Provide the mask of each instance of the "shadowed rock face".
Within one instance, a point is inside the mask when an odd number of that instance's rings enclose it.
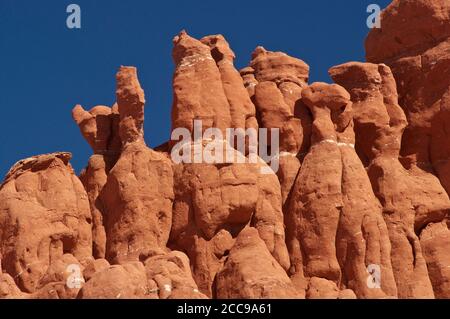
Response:
[[[450,3],[445,0],[395,0],[382,12],[382,30],[371,30],[366,42],[368,63],[351,62],[333,67],[328,71],[335,84],[318,82],[308,85],[309,67],[302,60],[258,47],[253,52],[249,66],[238,72],[234,66],[235,55],[223,35],[210,35],[197,40],[183,31],[173,39],[175,71],[173,78],[172,129],[180,128],[192,135],[179,144],[173,139],[154,149],[146,146],[143,129],[145,96],[135,67],[121,66],[117,72],[116,103],[111,107],[99,105],[87,110],[78,104],[72,111],[72,117],[94,152],[78,179],[69,163],[72,154],[62,152],[31,157],[20,161],[11,168],[0,187],[0,298],[68,299],[119,298],[168,299],[237,298],[293,298],[322,299],[389,298],[450,298],[450,200],[448,196],[450,185],[450,53]],[[256,137],[259,145],[268,144],[272,163],[250,153],[250,139],[246,139],[243,150],[229,144],[237,138],[225,138],[229,128],[246,130],[262,128],[279,130],[279,151],[270,131],[267,140],[261,131]],[[193,138],[194,120],[202,120],[203,130],[216,127],[223,134]],[[192,159],[200,155],[200,162],[178,161],[173,154]],[[221,155],[225,161],[205,158],[205,149],[208,154]],[[280,167],[269,166],[277,161]]]
[[[250,66],[245,68],[240,71],[249,95],[255,104],[260,127],[268,129],[279,129],[279,153],[277,157],[279,164],[279,169],[277,173],[281,186],[283,206],[285,206],[295,180],[301,165],[300,161],[309,147],[311,130],[311,115],[308,109],[301,100],[301,92],[307,85],[309,74],[309,66],[301,60],[280,52],[274,52],[268,51],[262,47],[257,47],[253,52]],[[266,144],[271,145],[271,134],[269,132]]]
[[[104,227],[103,216],[104,207],[99,197],[101,191],[106,182],[109,171],[115,163],[120,153],[122,145],[119,133],[119,116],[117,103],[111,108],[104,106],[96,106],[89,111],[85,111],[82,106],[78,105],[72,110],[72,117],[79,127],[83,136],[90,145],[94,153],[89,160],[87,167],[80,173],[80,178],[87,192],[89,200],[93,221],[93,227],[92,231],[93,241],[93,256],[97,258],[105,258],[106,236]]]
[[[450,166],[448,140],[448,112],[450,85],[450,3],[444,0],[424,1],[394,1],[382,12],[382,29],[371,31],[366,41],[367,59],[372,62],[383,62],[390,66],[398,88],[399,103],[405,112],[408,122],[402,140],[400,154],[405,157],[402,161],[407,170],[398,165],[394,175],[394,164],[385,160],[381,165],[381,158],[376,160],[371,171],[386,199],[386,206],[395,211],[392,216],[402,213],[402,224],[409,220],[409,244],[405,239],[403,247],[414,246],[413,252],[425,259],[427,267],[423,266],[424,261],[412,263],[418,259],[406,258],[404,248],[399,247],[398,276],[398,285],[403,288],[399,293],[400,297],[434,296],[428,283],[430,279],[435,297],[449,297],[448,283],[448,254],[439,249],[448,242],[448,233],[447,226],[449,202],[445,192],[449,193]],[[398,224],[398,218],[392,218],[392,223]],[[420,280],[422,284],[414,286],[415,280]],[[397,228],[391,233],[404,231]],[[416,252],[421,246],[422,252]],[[438,181],[432,174],[437,174]],[[400,177],[404,182],[399,183]],[[405,271],[405,264],[409,264]],[[388,170],[392,173],[386,174]]]
[[[342,87],[335,84],[315,83],[302,91],[302,100],[310,109],[314,119],[312,126],[311,147],[303,162],[292,192],[288,211],[287,224],[288,228],[287,239],[291,257],[291,273],[309,277],[318,277],[333,282],[341,289],[350,288],[359,298],[390,297],[396,296],[396,287],[393,278],[390,257],[391,249],[386,226],[382,218],[381,207],[372,190],[368,176],[354,149],[354,137],[352,113],[352,106],[349,93]],[[371,264],[376,264],[382,269],[383,277],[381,289],[370,289],[367,284],[367,267]]]
[[[366,54],[368,62],[385,63],[391,68],[397,83],[400,103],[405,112],[409,124],[406,128],[402,144],[401,154],[407,157],[421,168],[431,172],[435,171],[448,192],[449,169],[450,161],[447,153],[441,151],[436,145],[446,148],[443,138],[448,138],[448,134],[436,127],[435,121],[441,122],[446,113],[447,103],[443,97],[450,87],[450,21],[450,3],[446,0],[413,0],[403,1],[395,0],[382,12],[382,28],[378,30],[372,30],[366,40]]]
[[[331,78],[348,89],[352,96],[357,144],[360,153],[367,163],[369,176],[375,193],[383,206],[384,218],[388,227],[389,235],[392,246],[391,259],[398,289],[398,296],[402,298],[427,298],[434,297],[425,257],[420,244],[421,231],[431,222],[439,222],[444,219],[450,206],[449,198],[436,177],[414,166],[406,168],[399,162],[400,142],[403,131],[407,123],[403,112],[398,104],[395,80],[388,66],[383,64],[357,63],[348,63],[330,69]]]
[[[76,105],[72,111],[72,116],[74,120],[79,127],[80,131],[93,150],[94,154],[108,155],[111,156],[116,155],[120,153],[121,143],[119,132],[119,116],[117,104],[116,104],[111,108],[104,106],[95,106],[89,111],[85,111],[81,105]]]

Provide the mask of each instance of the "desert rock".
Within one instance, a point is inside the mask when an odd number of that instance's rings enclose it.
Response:
[[[255,227],[266,244],[269,251],[286,270],[290,266],[285,241],[280,185],[275,173],[265,174],[260,173],[262,168],[271,171],[265,163],[241,163],[215,164],[197,163],[185,164],[181,163],[174,166],[175,196],[173,212],[173,220],[170,243],[175,248],[186,252],[191,261],[194,277],[201,291],[209,296],[213,295],[211,288],[216,272],[221,268],[224,258],[234,244],[234,239],[247,224]],[[187,151],[195,150],[197,144],[193,143],[188,145]],[[213,142],[203,141],[201,145],[205,147]],[[223,140],[224,150],[230,146]],[[237,154],[237,150],[231,150]]]
[[[264,242],[260,239],[258,231],[254,228],[250,227],[245,227],[239,234],[236,240],[235,244],[231,250],[223,267],[217,275],[216,280],[216,294],[218,299],[246,299],[275,298],[279,299],[284,298],[297,298],[299,295],[291,281],[284,270],[268,251]]]
[[[307,277],[315,277],[332,281],[340,288],[351,288],[359,298],[370,298],[396,295],[396,287],[393,278],[390,260],[390,244],[386,226],[381,214],[381,207],[372,190],[370,182],[365,170],[354,149],[354,135],[350,94],[342,87],[335,84],[315,83],[302,91],[302,99],[310,109],[314,117],[311,140],[312,145],[303,162],[292,192],[287,221],[288,229],[287,234],[291,257],[291,273],[303,273]],[[370,289],[367,284],[368,273],[366,268],[371,264],[379,265],[384,276],[381,289]]]
[[[430,172],[436,170],[445,187],[448,185],[448,173],[449,159],[435,147],[431,147],[431,143],[439,143],[444,137],[434,130],[434,121],[439,120],[441,109],[446,107],[442,103],[443,97],[450,87],[450,25],[450,3],[446,0],[422,0],[406,1],[394,0],[382,13],[381,18],[382,22],[381,29],[375,29],[370,32],[366,40],[366,54],[368,62],[379,63],[384,63],[391,67],[398,86],[399,102],[405,112],[409,124],[406,128],[403,136],[401,154],[421,168]],[[440,147],[446,148],[444,141]]]
[[[92,221],[87,194],[80,181],[74,173],[69,163],[71,153],[54,153],[28,158],[20,161],[13,166],[7,175],[0,189],[0,237],[2,261],[2,269],[11,275],[23,291],[34,292],[52,262],[67,253],[74,255],[80,262],[92,256]]]
[[[446,216],[450,203],[447,195],[436,177],[422,170],[412,163],[405,167],[399,161],[402,133],[407,124],[406,118],[399,104],[394,77],[389,67],[383,64],[357,63],[348,63],[331,69],[330,74],[335,81],[348,89],[351,94],[353,103],[357,151],[366,163],[373,188],[383,207],[383,214],[387,225],[392,246],[391,258],[400,298],[433,298],[433,291],[419,239],[420,232],[428,223],[442,221]]]

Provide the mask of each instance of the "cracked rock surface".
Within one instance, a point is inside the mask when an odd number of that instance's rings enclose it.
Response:
[[[249,65],[238,71],[234,65],[235,54],[224,36],[218,34],[196,39],[184,31],[174,37],[172,54],[174,65],[171,127],[178,132],[173,139],[154,149],[147,146],[143,128],[146,105],[150,103],[139,80],[138,70],[132,66],[119,66],[116,77],[116,102],[111,106],[99,105],[86,109],[78,104],[72,109],[72,117],[93,153],[78,177],[70,165],[72,154],[65,152],[39,155],[20,160],[9,171],[0,186],[0,298],[67,299],[127,299],[284,298],[305,299],[406,298],[450,298],[450,2],[446,0],[394,0],[382,13],[382,28],[370,30],[365,44],[367,62],[349,62],[330,68],[329,75],[334,83],[309,82],[310,66],[299,58],[258,46],[251,55]],[[252,130],[257,133],[238,145],[232,145],[241,133]],[[253,154],[255,145],[267,147],[267,154]],[[195,134],[199,119],[203,130]],[[238,135],[228,137],[229,128]]]

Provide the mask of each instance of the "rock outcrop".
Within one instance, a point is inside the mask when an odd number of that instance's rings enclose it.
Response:
[[[401,140],[403,131],[407,124],[406,118],[398,102],[395,80],[389,67],[383,64],[357,63],[348,63],[332,68],[330,72],[332,78],[351,92],[355,116],[354,117],[358,153],[365,160],[374,191],[383,206],[383,214],[389,231],[389,235],[392,246],[391,258],[400,298],[428,298],[433,297],[433,291],[421,247],[419,237],[422,230],[428,223],[442,221],[445,217],[450,206],[449,198],[436,177],[409,163],[407,167],[403,166],[399,159]]]
[[[390,258],[391,248],[386,225],[382,217],[380,205],[374,194],[366,172],[354,149],[353,111],[349,93],[342,87],[335,84],[315,83],[302,91],[302,99],[312,112],[314,120],[312,125],[311,148],[304,160],[291,195],[291,200],[288,212],[288,245],[290,250],[292,267],[291,271],[295,274],[304,274],[307,278],[316,277],[326,279],[335,283],[341,289],[351,288],[359,298],[396,297],[396,287],[393,277]],[[372,289],[367,284],[369,265],[377,265],[383,274],[380,289]]]
[[[233,247],[230,251],[224,266],[216,276],[216,297],[220,299],[242,299],[281,298],[298,298],[300,295],[287,275],[285,271],[269,252],[265,243],[261,239],[257,230],[251,227],[245,227],[239,234]]]
[[[233,246],[235,239],[246,225],[251,225],[257,229],[260,237],[266,244],[268,250],[285,270],[289,267],[289,260],[285,242],[283,215],[281,207],[281,195],[279,182],[275,174],[261,174],[261,168],[270,169],[265,163],[237,163],[219,164],[194,163],[188,164],[182,163],[174,166],[175,196],[170,244],[177,249],[185,251],[190,258],[194,277],[201,291],[209,296],[213,295],[212,287],[216,273],[221,268],[226,257]],[[206,147],[212,142],[204,141],[202,142],[189,144],[188,152],[194,152],[196,146]],[[230,148],[232,152],[239,153],[225,142],[222,142],[225,150]]]
[[[50,266],[52,262],[66,254],[72,254],[81,262],[92,256],[92,221],[88,198],[85,190],[69,163],[71,153],[54,153],[28,158],[17,162],[8,173],[0,189],[0,248],[2,269],[14,278],[20,289],[26,292],[35,292]]]
[[[445,152],[441,152],[440,147],[447,148],[443,138],[449,139],[448,133],[442,136],[443,130],[435,130],[434,121],[440,121],[445,112],[446,106],[443,97],[450,87],[450,19],[450,3],[446,0],[394,0],[383,12],[381,17],[382,23],[381,29],[375,29],[370,32],[366,40],[366,55],[369,62],[386,64],[391,68],[397,83],[399,96],[399,103],[404,110],[409,124],[406,128],[403,136],[401,154],[421,168],[432,173],[434,169],[448,192],[450,159]],[[443,145],[435,147],[438,143]]]
[[[368,62],[384,63],[391,67],[398,89],[399,103],[406,115],[408,122],[402,140],[400,151],[401,159],[408,172],[402,171],[400,165],[395,176],[390,162],[385,164],[384,169],[379,171],[376,175],[384,174],[382,192],[389,193],[387,202],[390,207],[402,208],[402,223],[409,219],[409,230],[414,219],[414,232],[408,238],[415,252],[421,247],[427,267],[421,266],[420,275],[414,275],[415,279],[425,282],[416,289],[409,276],[403,277],[400,284],[406,287],[400,297],[434,296],[429,284],[424,284],[430,279],[436,297],[448,297],[448,275],[443,266],[448,258],[440,248],[448,243],[448,232],[445,221],[448,220],[448,199],[442,187],[449,193],[450,167],[447,125],[450,85],[450,3],[445,0],[424,1],[426,0],[404,1],[394,0],[382,13],[382,28],[371,31],[366,40],[366,53]],[[396,263],[403,274],[409,272],[399,267],[404,260]],[[407,176],[399,183],[399,174]],[[420,259],[415,264],[424,264]],[[391,175],[386,175],[387,170],[391,171]],[[440,182],[432,174],[436,174]],[[390,178],[389,184],[384,183]],[[410,218],[405,218],[406,213]]]
[[[104,258],[106,246],[106,235],[104,227],[104,208],[99,196],[106,182],[109,171],[116,162],[121,150],[121,142],[119,134],[119,117],[117,104],[111,108],[104,106],[96,106],[89,111],[85,111],[82,106],[78,105],[72,110],[72,116],[79,127],[82,134],[91,147],[94,153],[89,160],[87,166],[79,176],[87,192],[89,200],[92,216],[93,256],[97,258]]]
[[[231,128],[231,119],[230,106],[222,82],[222,73],[227,75],[227,69],[222,66],[220,71],[213,57],[209,46],[191,37],[184,31],[173,39],[174,46],[172,55],[176,66],[173,82],[172,130],[179,128],[183,128],[187,129],[192,133],[194,129],[194,119],[201,120],[204,129],[211,128],[219,128],[224,136],[227,128]],[[229,55],[222,58],[229,62],[232,57]],[[215,58],[220,59],[221,51],[212,49],[218,51]]]
[[[310,144],[311,125],[312,119],[308,109],[301,100],[301,92],[307,85],[309,74],[309,66],[303,61],[281,52],[274,52],[268,51],[262,47],[257,47],[253,52],[250,66],[241,70],[241,75],[250,96],[255,104],[258,118],[260,122],[260,127],[268,129],[267,140],[259,140],[271,147],[271,129],[279,129],[279,154],[273,154],[279,162],[279,169],[277,173],[281,186],[283,205],[285,205],[293,184],[301,165],[300,160],[308,149]]]
[[[167,156],[148,148],[145,143],[143,133],[144,107],[145,102],[144,93],[138,81],[136,67],[121,67],[117,75],[117,88],[116,92],[119,116],[119,133],[122,144],[122,150],[119,158],[107,176],[107,180],[99,196],[101,203],[103,203],[106,220],[104,224],[107,239],[106,248],[106,258],[112,263],[139,261],[141,254],[145,254],[147,250],[158,249],[164,250],[168,240],[172,221],[173,179],[172,163]]]
[[[298,58],[256,47],[248,66],[239,71],[234,66],[235,54],[222,34],[195,39],[183,31],[174,38],[172,56],[175,64],[170,140],[154,149],[149,148],[144,137],[144,112],[146,98],[135,67],[121,65],[116,76],[116,101],[112,107],[98,105],[86,111],[80,104],[73,108],[72,117],[93,152],[80,176],[76,176],[70,164],[71,153],[63,152],[35,156],[19,161],[10,169],[0,187],[0,298],[45,299],[232,299],[263,299],[450,298],[450,2],[446,0],[395,0],[382,12],[381,29],[371,30],[366,40],[367,62],[350,62],[333,67],[328,71],[335,84],[319,82],[308,84],[310,67]]]

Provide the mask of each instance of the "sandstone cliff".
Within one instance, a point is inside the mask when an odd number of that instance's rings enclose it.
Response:
[[[248,66],[238,71],[234,65],[235,54],[222,34],[195,39],[183,31],[174,37],[172,56],[175,64],[171,125],[176,137],[155,150],[146,145],[143,126],[146,101],[137,68],[122,65],[116,75],[116,102],[112,107],[99,105],[87,110],[77,104],[71,114],[93,153],[81,174],[77,177],[70,164],[71,154],[64,152],[34,156],[17,162],[9,171],[0,187],[0,298],[137,298],[160,299],[219,298],[327,298],[331,299],[378,298],[450,298],[450,2],[446,0],[394,0],[382,13],[381,28],[370,31],[366,41],[367,62],[349,62],[330,68],[329,73],[334,83],[308,83],[310,67],[299,58],[258,47],[253,52]],[[267,154],[253,153],[259,146],[267,146]],[[239,135],[254,131],[239,146]],[[201,132],[195,132],[201,119]],[[228,136],[230,128],[237,135]]]

